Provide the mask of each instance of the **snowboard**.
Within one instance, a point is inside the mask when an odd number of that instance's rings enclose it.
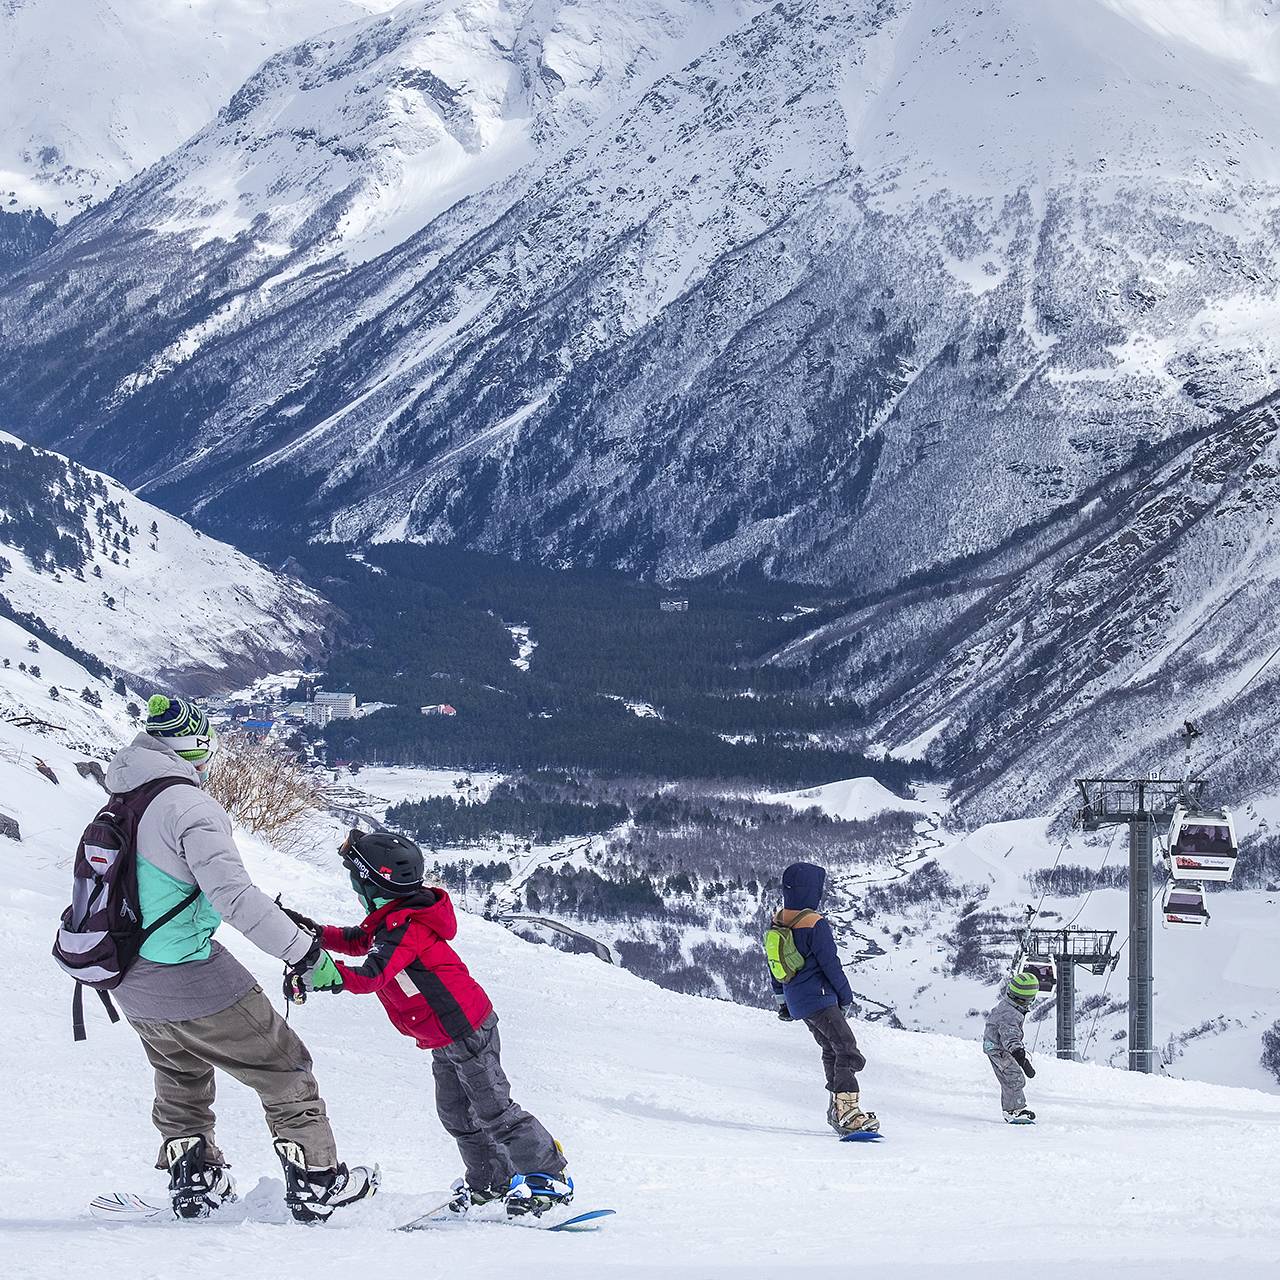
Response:
[[[850,1142],[861,1142],[865,1143],[883,1140],[883,1134],[878,1130],[871,1131],[863,1130],[846,1134],[839,1137],[839,1141],[843,1143]]]
[[[469,1225],[494,1225],[499,1224],[551,1231],[581,1232],[598,1230],[603,1224],[603,1220],[617,1213],[612,1209],[598,1209],[581,1212],[569,1217],[549,1216],[554,1210],[537,1217],[533,1213],[512,1218],[503,1212],[500,1216],[478,1216],[474,1210],[468,1215],[453,1214],[449,1209],[449,1202],[445,1202],[395,1229],[399,1231],[454,1229]]]
[[[97,1219],[108,1221],[178,1221],[170,1203],[157,1204],[133,1193],[121,1192],[112,1192],[96,1196],[89,1204],[90,1215]]]
[[[1006,1118],[1006,1124],[1017,1126],[1033,1125],[1037,1122],[1033,1119],[1022,1118],[1016,1119],[1010,1119]]]

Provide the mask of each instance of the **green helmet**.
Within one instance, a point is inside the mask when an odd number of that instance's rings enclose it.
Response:
[[[1016,974],[1009,982],[1006,989],[1009,996],[1015,999],[1027,1001],[1033,1000],[1040,993],[1040,985],[1039,978],[1034,973],[1023,971]]]

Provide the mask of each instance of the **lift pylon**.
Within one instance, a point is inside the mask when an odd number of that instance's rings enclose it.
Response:
[[[1025,938],[1026,959],[1033,961],[1053,961],[1056,978],[1057,1024],[1057,1056],[1062,1059],[1077,1060],[1075,1033],[1076,1022],[1075,971],[1077,966],[1087,967],[1094,975],[1101,975],[1118,962],[1118,955],[1114,949],[1116,932],[1070,927],[1055,929],[1031,928]]]
[[[1082,801],[1079,817],[1083,828],[1093,831],[1107,826],[1126,825],[1129,830],[1129,1070],[1150,1073],[1156,1069],[1153,1022],[1152,935],[1151,922],[1153,845],[1156,828],[1168,826],[1179,804],[1199,809],[1204,782],[1194,778],[1168,779],[1156,777],[1141,779],[1077,779]]]

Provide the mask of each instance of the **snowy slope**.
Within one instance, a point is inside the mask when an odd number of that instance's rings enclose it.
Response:
[[[42,450],[31,451],[13,436],[0,432],[6,463],[20,468],[23,454],[52,461],[65,478],[57,488],[25,495],[39,507],[49,507],[73,482],[90,490],[82,517],[89,556],[80,572],[58,572],[46,562],[40,565],[0,533],[0,552],[10,567],[0,581],[0,589],[19,612],[36,615],[53,630],[121,672],[158,681],[180,674],[187,690],[227,685],[240,675],[255,674],[279,659],[318,649],[329,606],[299,583],[278,576],[224,543],[204,537],[183,521],[139,499],[117,481]]]
[[[0,9],[0,209],[39,209],[59,223],[94,203],[204,126],[242,80],[264,59],[298,38],[362,15],[392,7],[397,0],[5,0]]]
[[[813,1276],[846,1276],[852,1264],[880,1276],[974,1277],[1013,1267],[1048,1277],[1258,1277],[1275,1261],[1280,1235],[1271,1200],[1280,1169],[1280,1099],[1263,1094],[1040,1061],[1032,1096],[1044,1119],[1034,1130],[1010,1130],[998,1120],[991,1076],[975,1041],[862,1026],[864,1097],[882,1115],[887,1139],[875,1148],[840,1146],[824,1130],[815,1049],[802,1028],[783,1025],[767,1013],[665,993],[599,961],[531,948],[497,927],[463,916],[459,946],[494,996],[503,1018],[504,1056],[519,1098],[552,1124],[569,1152],[582,1206],[616,1206],[620,1215],[598,1236],[515,1235],[516,1228],[478,1226],[429,1236],[397,1236],[387,1228],[433,1202],[457,1171],[457,1156],[432,1115],[427,1059],[390,1029],[374,1000],[316,997],[291,1017],[310,1045],[345,1158],[379,1160],[386,1188],[375,1201],[322,1231],[281,1226],[280,1179],[254,1097],[236,1085],[219,1082],[219,1134],[243,1191],[256,1190],[246,1222],[190,1228],[104,1227],[84,1219],[85,1200],[107,1188],[161,1191],[149,1121],[150,1076],[134,1036],[92,1014],[88,1044],[70,1042],[68,983],[44,957],[65,892],[73,833],[96,804],[94,786],[75,777],[57,791],[13,756],[14,730],[0,723],[0,787],[32,833],[0,883],[5,919],[0,958],[12,976],[5,1009],[24,1034],[0,1041],[8,1104],[1,1117],[0,1234],[10,1269],[28,1280],[61,1278],[87,1248],[113,1273],[159,1277],[177,1266],[195,1280],[277,1273],[341,1278],[371,1264],[424,1277],[601,1276],[763,1277],[799,1263]],[[316,916],[351,917],[350,893],[333,863],[309,866],[245,841],[247,858],[258,881]],[[279,966],[227,937],[274,994]],[[55,742],[42,748],[63,774],[71,757]],[[779,1160],[803,1190],[778,1194]],[[1071,1170],[1070,1194],[1054,1193]]]
[[[160,235],[186,231],[197,242],[251,235],[266,260],[321,241],[306,258],[309,262],[339,252],[356,262],[392,248],[463,198],[504,180],[545,151],[554,153],[601,118],[615,100],[637,91],[691,46],[697,51],[743,7],[706,0],[651,0],[639,5],[592,0],[550,4],[516,0],[472,0],[466,4],[418,0],[379,18],[356,22],[281,51],[244,83],[210,125],[124,197],[112,218],[142,219]]]
[[[942,0],[806,1],[752,15],[727,5],[644,5],[624,24],[606,2],[493,12],[476,0],[460,23],[492,32],[499,48],[483,50],[428,4],[411,5],[274,58],[206,132],[85,222],[16,289],[14,323],[36,344],[25,399],[42,400],[43,339],[70,320],[48,312],[35,282],[75,269],[84,291],[71,310],[102,339],[94,371],[79,386],[113,415],[92,448],[129,462],[128,479],[194,460],[202,471],[311,468],[308,506],[344,532],[464,537],[548,556],[621,560],[674,573],[762,559],[776,569],[830,577],[859,550],[862,578],[984,549],[1066,504],[1147,445],[1270,388],[1276,261],[1268,227],[1280,174],[1272,87],[1257,63],[1174,23],[1141,21],[1149,8],[1097,1],[957,7]],[[440,213],[397,253],[311,293],[293,279],[331,234],[386,243]],[[446,211],[527,117],[548,138],[521,177]],[[237,459],[179,432],[166,459],[136,455],[137,433],[213,396],[212,433]],[[629,550],[616,554],[586,492],[605,485]],[[603,26],[626,33],[619,65],[586,57]],[[243,521],[250,497],[232,485],[224,503]],[[741,484],[701,486],[708,461]],[[120,299],[151,299],[142,314],[118,315]],[[565,155],[563,114],[583,138]],[[998,487],[973,464],[994,457]],[[510,74],[526,97],[495,93]],[[64,439],[82,423],[48,422]],[[229,381],[226,341],[240,357]]]

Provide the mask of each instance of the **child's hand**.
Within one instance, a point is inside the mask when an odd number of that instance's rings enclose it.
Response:
[[[344,985],[343,978],[334,961],[327,951],[321,951],[320,956],[313,968],[303,974],[303,981],[309,991],[341,991]]]

